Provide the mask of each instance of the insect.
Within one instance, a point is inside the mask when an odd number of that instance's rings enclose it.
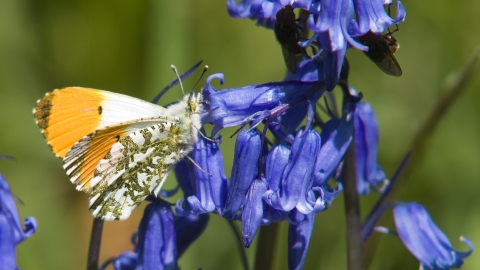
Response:
[[[198,139],[198,134],[201,124],[199,113],[202,111],[201,94],[188,94],[181,100],[165,108],[133,97],[106,91],[79,87],[69,87],[50,92],[38,101],[33,113],[36,121],[53,152],[62,159],[64,169],[77,190],[90,193],[89,208],[93,216],[106,220],[122,220],[128,218],[133,210],[150,194],[158,194],[167,176],[169,168],[184,157],[193,149],[193,145]]]
[[[385,73],[389,75],[396,76],[401,76],[402,72],[401,68],[393,54],[399,49],[399,44],[395,38],[391,35],[398,30],[398,25],[396,30],[392,32],[388,31],[389,32],[383,35],[378,35],[370,31],[364,35],[359,37],[359,41],[364,45],[368,46],[369,50],[364,53]]]
[[[296,16],[291,5],[287,5],[278,11],[276,15],[276,21],[274,27],[274,31],[277,41],[280,43],[285,63],[289,71],[295,73],[296,71],[298,59],[299,54],[301,54],[302,50],[298,43],[301,37],[300,29],[303,28],[297,24]],[[305,10],[301,10],[300,18],[306,23],[306,18],[310,14]]]

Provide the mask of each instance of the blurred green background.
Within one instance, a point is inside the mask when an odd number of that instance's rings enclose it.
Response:
[[[182,73],[202,58],[210,67],[209,74],[220,72],[225,74],[225,88],[281,80],[285,73],[281,50],[271,31],[257,26],[250,20],[229,18],[225,1],[107,1],[1,0],[0,8],[0,153],[16,157],[18,162],[0,161],[0,171],[9,182],[13,191],[25,203],[18,208],[23,219],[30,214],[38,220],[38,232],[18,247],[18,264],[21,269],[85,269],[88,243],[92,218],[88,211],[87,195],[76,191],[69,182],[61,166],[61,161],[53,156],[33,120],[32,110],[37,99],[57,87],[80,86],[108,90],[150,100],[175,77],[169,66],[174,63]],[[399,78],[384,75],[362,52],[350,50],[347,54],[351,65],[350,82],[375,108],[380,124],[379,160],[389,176],[393,173],[414,135],[444,89],[447,76],[465,65],[480,40],[479,1],[406,1],[407,19],[395,35],[402,46],[395,56],[403,68],[403,76]],[[398,197],[405,201],[416,201],[426,206],[434,219],[458,249],[465,251],[467,247],[458,240],[459,235],[465,235],[480,248],[480,90],[480,81],[477,74],[467,85],[465,92],[451,108],[426,146],[423,160],[413,165],[412,177],[400,187]],[[206,231],[180,259],[181,269],[242,269],[232,234],[224,220],[214,214]],[[346,269],[343,206],[341,195],[329,210],[317,216],[305,269]],[[105,223],[101,262],[131,248],[130,236],[136,229],[142,214],[143,205],[128,221]],[[417,269],[417,262],[394,236],[383,236],[371,269]],[[282,223],[280,239],[277,249],[277,269],[286,269],[286,224]],[[480,258],[476,251],[465,263],[463,269],[480,269]],[[178,87],[171,90],[159,103],[165,104],[182,97]],[[361,204],[364,216],[378,196],[372,195]],[[228,137],[232,131],[224,131],[224,148],[231,148],[234,144]],[[255,242],[247,251],[252,266],[255,249]],[[196,75],[184,83],[189,90],[196,80]],[[174,179],[170,177],[168,187],[174,186]],[[230,150],[224,157],[231,163]]]

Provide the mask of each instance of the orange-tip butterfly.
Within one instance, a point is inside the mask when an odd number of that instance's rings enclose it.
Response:
[[[198,139],[198,134],[201,124],[199,113],[202,113],[201,95],[190,93],[181,100],[165,108],[133,97],[101,90],[76,87],[69,87],[48,93],[38,101],[33,113],[42,133],[55,154],[63,159],[63,166],[76,189],[90,194],[89,207],[93,216],[106,220],[122,220],[128,218],[133,210],[150,194],[158,194],[171,166],[182,159],[193,149],[193,145]]]

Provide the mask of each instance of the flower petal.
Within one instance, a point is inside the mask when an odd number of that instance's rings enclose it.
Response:
[[[195,240],[198,239],[205,230],[208,224],[209,218],[209,214],[203,214],[199,215],[193,215],[185,217],[180,217],[175,220],[175,227],[177,234],[177,249],[178,257],[180,257]]]
[[[195,145],[192,154],[192,158],[198,165],[193,167],[194,172],[195,186],[195,193],[187,197],[186,201],[182,203],[182,200],[179,200],[176,205],[176,214],[184,216],[194,214],[200,214],[210,212],[212,212],[215,208],[220,211],[224,207],[225,203],[228,183],[225,174],[223,166],[223,157],[220,151],[219,143],[210,141],[200,137],[199,140]],[[197,166],[201,167],[203,171],[201,171]],[[187,166],[184,170],[190,170]],[[184,172],[182,174],[188,175],[188,173]],[[217,139],[220,140],[221,136]]]
[[[268,154],[265,174],[267,181],[269,185],[269,189],[275,191],[280,188],[281,178],[284,170],[288,163],[291,150],[287,146],[283,145],[277,145],[272,147]]]
[[[386,177],[385,173],[377,163],[377,150],[379,135],[378,123],[375,115],[373,109],[369,103],[361,102],[357,104],[354,114],[355,138],[356,153],[357,185],[358,194],[368,194],[371,186],[375,186],[383,182]]]
[[[138,264],[145,269],[178,269],[177,260],[176,235],[174,216],[169,203],[163,201],[155,200],[145,208],[144,214],[139,226],[138,235],[138,243],[136,249],[138,256]]]
[[[267,186],[266,182],[262,180],[256,179],[251,185],[249,189],[247,194],[244,208],[242,212],[242,237],[244,246],[248,248],[251,244],[256,233],[261,224],[262,219],[264,211],[264,203],[262,197],[267,190]]]
[[[306,256],[309,244],[314,226],[314,219],[315,217],[313,213],[308,215],[303,223],[297,225],[291,224],[289,225],[288,236],[288,265],[289,269],[293,269],[298,270],[302,269]]]
[[[323,144],[320,150],[315,167],[315,186],[322,186],[327,183],[329,177],[330,179],[342,160],[353,138],[354,131],[352,122],[350,122],[340,119],[333,118],[326,123],[325,124],[322,129],[321,136]]]
[[[240,211],[245,201],[245,197],[251,184],[258,177],[258,160],[260,156],[261,144],[260,135],[254,130],[247,131],[243,130],[239,133],[235,146],[234,158],[231,176],[231,180],[225,206],[222,213],[223,217],[230,219],[238,218],[237,212]]]
[[[470,255],[473,251],[473,246],[469,240],[465,238],[463,240],[469,247],[469,251],[465,252],[456,251],[451,245],[448,239],[442,231],[437,227],[424,207],[416,203],[409,203],[407,204],[399,204],[394,209],[394,215],[395,223],[399,238],[416,258],[421,262],[422,266],[433,269],[448,269],[454,267],[459,267],[463,264],[463,259]]]
[[[289,161],[282,176],[281,188],[277,191],[270,190],[265,193],[264,198],[267,203],[278,210],[285,211],[290,211],[296,206],[299,201],[301,196],[306,196],[306,190],[310,188],[313,181],[313,176],[315,161],[320,148],[321,140],[319,135],[314,130],[310,130],[303,135],[303,131],[298,132],[291,148],[291,153],[289,157]]]
[[[0,269],[16,269],[16,249],[15,232],[15,228],[11,222],[10,217],[4,212],[0,212]]]

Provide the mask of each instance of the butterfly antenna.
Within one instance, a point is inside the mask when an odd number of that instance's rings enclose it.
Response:
[[[193,90],[198,84],[203,77],[206,72],[207,72],[209,67],[207,66],[209,65],[205,65],[200,77],[199,78],[195,84],[192,88],[190,92],[193,92]]]
[[[180,80],[176,79],[170,83],[163,89],[155,97],[152,101],[152,103],[157,104],[161,97],[172,87],[179,83],[179,81]],[[198,62],[194,65],[194,66],[180,76],[181,81],[182,80],[184,80],[187,78],[200,66],[203,61],[202,60]]]
[[[171,65],[172,70],[174,71],[176,75],[178,80],[179,80],[179,82],[183,95],[185,95],[183,85],[177,69],[174,65]]]
[[[188,155],[184,157],[186,158],[196,167],[202,172],[206,174],[211,177],[213,176],[213,175],[206,171],[198,164],[191,158]]]

